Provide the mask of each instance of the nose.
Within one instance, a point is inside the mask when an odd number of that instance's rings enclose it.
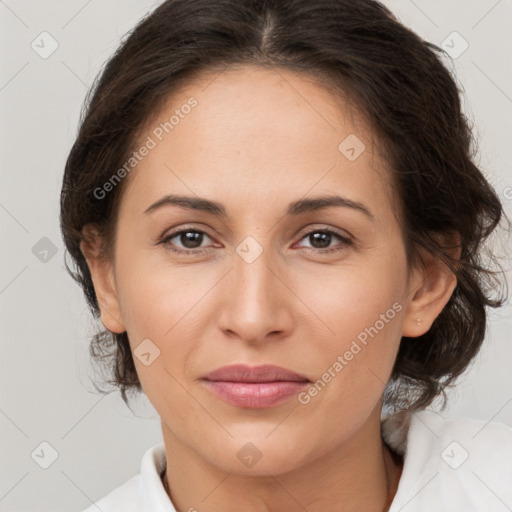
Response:
[[[223,280],[222,285],[223,300],[218,322],[220,328],[225,334],[233,339],[239,339],[251,344],[263,344],[271,338],[275,339],[287,337],[293,329],[293,317],[291,309],[293,302],[293,292],[287,286],[288,277],[284,266],[278,264],[277,258],[272,257],[271,249],[267,248],[252,261],[243,257],[236,251],[233,256],[233,268]]]

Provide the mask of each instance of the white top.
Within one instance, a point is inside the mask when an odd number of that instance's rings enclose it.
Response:
[[[404,465],[397,492],[389,512],[510,512],[512,508],[512,428],[503,423],[464,418],[448,420],[431,411],[424,410],[413,414],[399,412],[381,421],[383,440],[396,452],[404,456]],[[176,512],[164,489],[161,478],[165,468],[166,460],[164,444],[160,443],[147,450],[142,459],[141,472],[81,512]]]

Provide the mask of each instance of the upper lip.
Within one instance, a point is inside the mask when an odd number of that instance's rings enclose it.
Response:
[[[240,382],[263,382],[286,381],[309,381],[307,377],[282,367],[272,365],[252,366],[239,364],[237,365],[223,366],[205,375],[203,379],[211,381]]]

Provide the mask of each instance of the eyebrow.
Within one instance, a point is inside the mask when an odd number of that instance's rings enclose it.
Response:
[[[372,220],[376,220],[374,216],[368,208],[360,202],[336,195],[330,195],[313,198],[301,199],[297,201],[290,203],[287,210],[287,215],[299,215],[305,213],[332,207],[342,207],[354,209],[364,214]],[[202,211],[223,218],[227,218],[227,213],[225,207],[221,204],[217,202],[203,198],[198,197],[174,195],[170,194],[163,197],[148,207],[144,212],[146,214],[154,211],[166,206],[176,206],[184,209]]]

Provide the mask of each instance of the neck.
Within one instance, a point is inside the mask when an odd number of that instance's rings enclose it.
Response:
[[[396,492],[404,461],[384,444],[380,436],[380,411],[378,417],[374,414],[354,437],[322,456],[306,464],[285,473],[263,476],[249,476],[223,470],[209,463],[195,451],[182,443],[162,424],[165,448],[168,455],[164,481],[165,489],[178,512],[200,510],[206,512],[236,512],[240,510],[251,512],[289,512],[304,509],[310,512],[338,512],[358,510],[369,512],[387,512]]]

